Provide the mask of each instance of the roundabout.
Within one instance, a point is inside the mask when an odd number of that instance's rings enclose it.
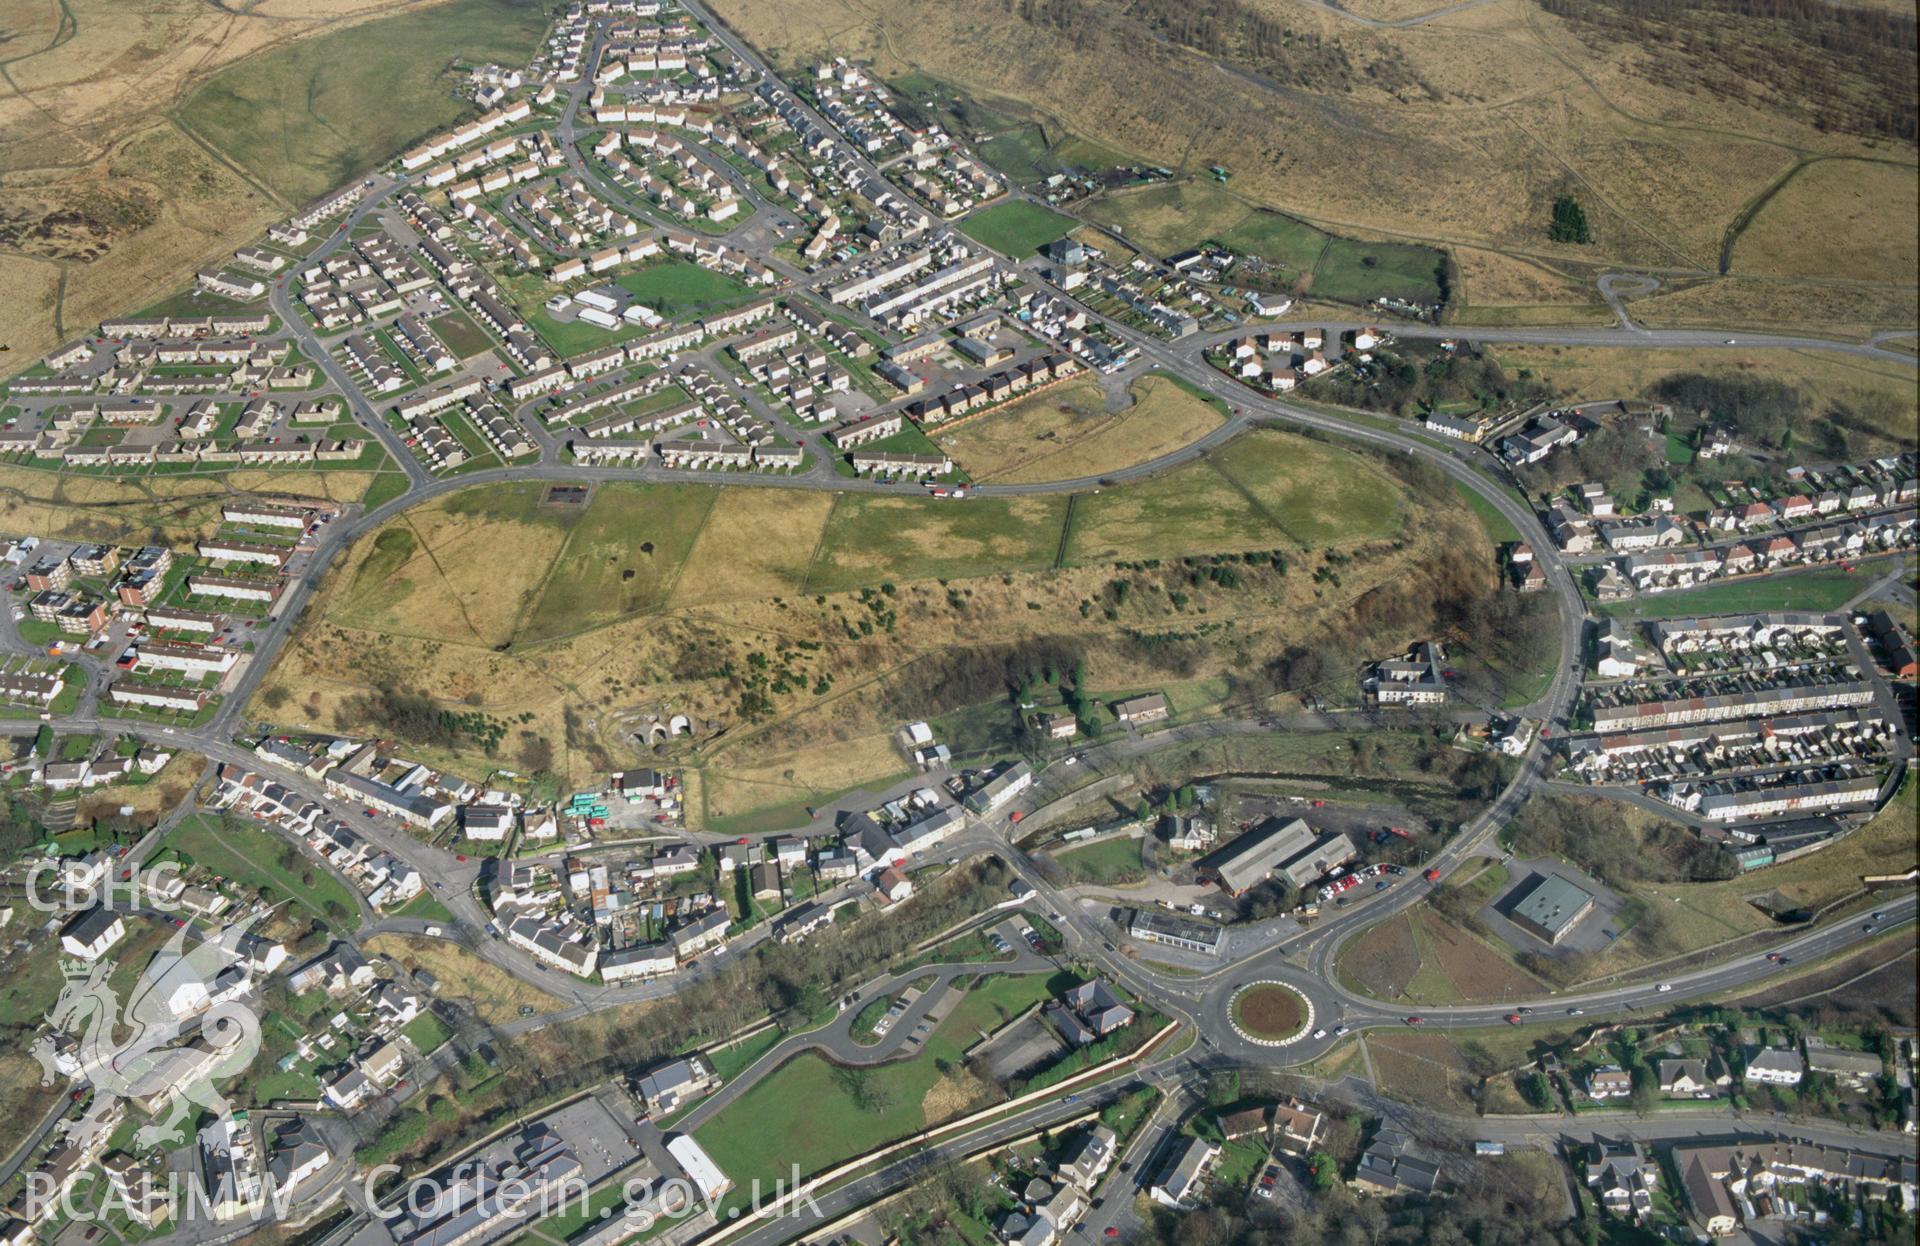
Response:
[[[1298,1042],[1308,1034],[1315,1022],[1312,1002],[1300,991],[1275,980],[1262,980],[1249,983],[1237,991],[1230,1000],[1228,1012],[1232,1026],[1242,1039],[1262,1046],[1283,1047]]]

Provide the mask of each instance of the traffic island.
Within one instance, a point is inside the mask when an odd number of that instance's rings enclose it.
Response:
[[[1291,987],[1275,981],[1259,981],[1247,985],[1236,993],[1230,1003],[1229,1015],[1233,1027],[1242,1039],[1264,1046],[1281,1047],[1297,1042],[1312,1029],[1314,1014],[1312,1004],[1303,994]]]

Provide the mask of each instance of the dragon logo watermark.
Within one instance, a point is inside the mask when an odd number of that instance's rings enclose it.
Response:
[[[143,1150],[176,1137],[203,1112],[226,1119],[232,1108],[216,1085],[245,1071],[260,1051],[260,1021],[246,998],[252,982],[247,951],[256,917],[190,942],[190,927],[182,924],[146,967],[123,1002],[110,981],[113,963],[63,961],[64,988],[46,1018],[51,1031],[37,1038],[30,1052],[41,1066],[43,1086],[67,1077],[93,1094],[87,1110],[68,1135],[81,1150],[99,1145],[128,1101],[155,1113],[135,1134],[132,1142]]]

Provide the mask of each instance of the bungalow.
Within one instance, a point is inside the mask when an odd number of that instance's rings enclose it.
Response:
[[[1711,1094],[1715,1086],[1707,1071],[1706,1062],[1701,1059],[1661,1059],[1656,1066],[1659,1089],[1665,1094],[1687,1097],[1699,1097]]]
[[[1814,1040],[1809,1040],[1806,1055],[1806,1066],[1809,1071],[1833,1076],[1837,1081],[1853,1090],[1863,1090],[1883,1073],[1883,1065],[1879,1056],[1871,1052],[1845,1050],[1815,1044]]]
[[[122,679],[108,687],[109,699],[116,704],[165,709],[193,713],[197,713],[206,703],[206,693],[200,690],[172,688]]]
[[[1267,1109],[1263,1106],[1256,1106],[1241,1111],[1228,1114],[1219,1118],[1219,1125],[1223,1139],[1230,1142],[1243,1138],[1264,1135],[1268,1127]]]
[[[1156,692],[1111,703],[1111,708],[1118,722],[1126,726],[1133,727],[1166,720],[1170,715],[1170,706],[1165,696]]]
[[[1765,1047],[1760,1049],[1748,1059],[1744,1075],[1745,1082],[1775,1085],[1796,1086],[1803,1080],[1805,1065],[1799,1053],[1791,1049]]]
[[[663,976],[675,972],[678,966],[678,956],[671,942],[649,943],[601,953],[599,960],[599,970],[602,980],[609,983]]]
[[[1586,1086],[1588,1096],[1597,1101],[1615,1098],[1625,1098],[1631,1094],[1632,1086],[1631,1076],[1619,1067],[1610,1065],[1593,1070],[1588,1076]]]
[[[809,902],[787,911],[774,923],[773,930],[774,937],[784,943],[798,943],[832,922],[832,911],[827,905],[817,902]]]
[[[966,796],[963,801],[966,808],[977,815],[987,815],[1002,807],[1006,802],[1031,787],[1034,775],[1031,766],[1024,762],[1018,762],[1007,767],[993,778]]]

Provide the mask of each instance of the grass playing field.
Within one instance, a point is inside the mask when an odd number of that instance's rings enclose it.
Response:
[[[1673,592],[1642,595],[1620,602],[1596,603],[1595,610],[1609,617],[1635,619],[1670,618],[1729,613],[1791,610],[1823,612],[1834,610],[1867,588],[1880,575],[1892,568],[1889,561],[1859,564],[1851,573],[1838,567],[1794,572]]]
[[[790,1180],[796,1164],[802,1177],[950,1118],[987,1101],[986,1087],[960,1070],[962,1053],[977,1037],[1049,995],[1047,975],[1001,976],[968,991],[914,1057],[865,1069],[843,1069],[810,1052],[783,1065],[778,1076],[764,1079],[695,1132],[695,1137],[736,1186],[722,1206],[742,1206],[757,1177],[765,1191],[777,1180]]]
[[[960,223],[960,231],[991,249],[1017,259],[1028,258],[1046,244],[1064,236],[1076,225],[1072,219],[1037,204],[1022,199],[1001,203],[974,213]]]
[[[752,289],[732,276],[687,261],[674,259],[652,264],[620,276],[617,283],[655,311],[670,318],[684,318],[715,310],[744,299]]]

